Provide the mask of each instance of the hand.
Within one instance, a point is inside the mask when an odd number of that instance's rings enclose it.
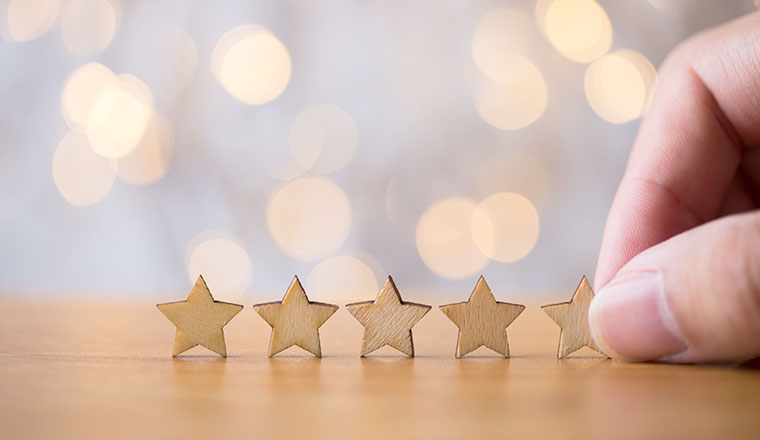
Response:
[[[595,277],[597,292],[589,311],[589,323],[596,342],[612,357],[629,360],[656,360],[670,362],[694,362],[742,359],[760,355],[760,213],[757,209],[760,198],[760,85],[760,13],[753,13],[694,37],[677,48],[664,63],[653,101],[640,130],[607,221]]]

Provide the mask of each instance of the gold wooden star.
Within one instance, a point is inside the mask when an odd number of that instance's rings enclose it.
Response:
[[[282,301],[254,305],[254,309],[272,328],[269,349],[269,358],[292,346],[296,345],[318,357],[321,357],[321,351],[319,329],[338,309],[337,305],[309,301],[307,296],[297,276],[295,276],[290,285]]]
[[[545,305],[541,307],[547,315],[561,327],[560,338],[557,357],[561,359],[586,346],[598,352],[603,353],[592,338],[588,323],[588,309],[595,293],[584,275],[580,283],[569,302]]]
[[[414,351],[412,333],[412,327],[430,310],[432,306],[403,301],[390,275],[375,300],[345,305],[346,308],[365,328],[361,352],[362,357],[386,345],[390,346],[410,357],[414,357]]]
[[[509,357],[509,348],[506,329],[526,307],[516,304],[497,302],[485,279],[481,276],[467,302],[463,302],[439,306],[442,312],[459,327],[456,352],[456,357],[460,358],[480,347],[485,346],[505,357]]]
[[[202,276],[199,276],[187,299],[183,301],[162,304],[158,304],[157,308],[177,327],[173,352],[174,357],[198,345],[203,346],[223,357],[227,357],[223,328],[230,320],[242,310],[243,306],[214,300]]]

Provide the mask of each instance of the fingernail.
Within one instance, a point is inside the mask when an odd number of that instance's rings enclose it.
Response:
[[[653,360],[682,352],[688,347],[675,321],[666,301],[662,276],[659,272],[642,272],[614,280],[600,289],[591,303],[589,310],[589,326],[595,342],[607,355],[617,359],[633,361]]]

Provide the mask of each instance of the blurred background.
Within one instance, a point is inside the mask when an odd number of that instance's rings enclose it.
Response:
[[[674,46],[695,33],[756,9],[752,0],[687,0],[391,1],[307,0],[206,2],[118,0],[2,0],[0,12],[0,295],[40,299],[96,298],[155,302],[183,298],[201,272],[217,299],[248,302],[279,299],[296,273],[312,299],[346,302],[373,298],[387,274],[392,274],[405,299],[440,303],[465,299],[482,273],[500,300],[534,302],[570,296],[583,274],[593,275],[605,219],[641,119],[657,82],[656,69]]]

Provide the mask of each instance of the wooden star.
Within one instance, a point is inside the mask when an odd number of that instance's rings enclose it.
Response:
[[[162,304],[158,304],[157,308],[177,327],[173,352],[173,358],[199,344],[224,357],[227,357],[223,328],[230,320],[242,310],[243,306],[214,300],[203,277],[199,276],[187,299],[183,301]]]
[[[339,309],[337,305],[309,301],[307,296],[297,276],[295,276],[290,285],[282,301],[259,304],[253,306],[256,311],[272,328],[269,349],[269,358],[290,347],[296,345],[318,357],[322,356],[318,329]]]
[[[412,327],[430,310],[432,306],[403,301],[390,275],[374,301],[361,302],[346,305],[346,308],[365,328],[361,352],[362,357],[386,345],[390,346],[410,357],[414,357],[414,351],[412,333]]]
[[[516,304],[497,302],[485,279],[481,276],[467,302],[463,302],[439,306],[442,312],[459,327],[456,352],[456,357],[460,358],[480,347],[485,346],[505,357],[509,357],[509,348],[506,329],[526,307]]]
[[[541,307],[547,315],[561,327],[560,338],[558,350],[558,358],[562,359],[585,346],[602,353],[592,338],[588,324],[588,309],[595,293],[584,275],[580,283],[569,302],[545,305]]]

